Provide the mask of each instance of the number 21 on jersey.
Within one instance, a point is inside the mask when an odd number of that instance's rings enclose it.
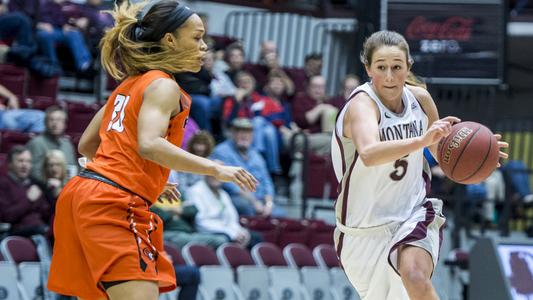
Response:
[[[130,96],[125,96],[120,94],[116,96],[113,106],[114,105],[112,116],[107,128],[107,131],[114,130],[118,132],[123,132],[124,128],[123,121],[125,117],[125,110],[126,106],[129,102]]]

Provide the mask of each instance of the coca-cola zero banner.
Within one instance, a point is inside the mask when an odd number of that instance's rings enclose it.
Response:
[[[412,55],[415,61],[412,71],[434,83],[481,84],[501,84],[503,79],[504,29],[503,8],[501,4],[428,3],[392,2],[388,3],[387,28],[403,34],[408,41]]]

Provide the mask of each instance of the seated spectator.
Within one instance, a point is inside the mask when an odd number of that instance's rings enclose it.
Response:
[[[63,0],[46,0],[41,8],[37,25],[37,32],[36,36],[40,49],[49,60],[56,65],[60,64],[57,56],[56,49],[56,44],[64,44],[69,48],[74,60],[75,65],[77,70],[81,72],[86,71],[91,65],[92,58],[80,29],[86,27],[87,23],[87,19],[83,18],[77,19],[69,19],[63,14],[62,7]]]
[[[165,242],[169,243],[180,249],[188,243],[193,241],[203,243],[216,249],[216,248],[229,240],[226,237],[213,234],[196,232],[194,225],[194,220],[198,210],[191,202],[186,202],[174,204],[164,203],[157,201],[151,206],[150,210],[158,215],[164,223],[164,238]]]
[[[267,83],[268,77],[271,72],[276,72],[277,74],[282,80],[285,86],[285,92],[288,96],[292,96],[295,90],[294,83],[281,67],[281,63],[279,61],[277,46],[274,41],[267,40],[262,43],[259,57],[258,64],[249,64],[245,66],[245,69],[253,75],[256,80],[256,87],[258,91],[263,91],[264,87]]]
[[[0,0],[0,42],[8,40],[13,41],[10,46],[0,44],[0,63],[4,63],[6,60],[12,62],[26,64],[34,53],[35,53],[36,49],[35,41],[33,39],[32,23],[30,18],[21,12],[8,12],[7,5]]]
[[[265,95],[273,101],[266,101],[261,111],[261,115],[278,128],[288,127],[292,126],[291,108],[285,91],[287,87],[283,79],[283,75],[275,71],[274,71],[269,74],[264,90]]]
[[[67,115],[64,110],[57,106],[50,106],[45,113],[45,124],[46,128],[44,132],[38,136],[33,138],[28,142],[27,147],[32,152],[33,161],[32,176],[37,179],[44,181],[43,174],[43,163],[46,153],[51,150],[60,150],[65,156],[67,162],[68,178],[76,175],[78,170],[74,147],[70,139],[66,137],[64,133],[66,128]]]
[[[211,52],[210,54],[206,54],[204,61],[204,65],[199,72],[195,73],[189,72],[183,72],[175,75],[176,80],[182,89],[186,91],[192,98],[192,104],[190,114],[192,118],[196,121],[200,128],[212,132],[211,124],[211,120],[220,115],[221,109],[221,98],[213,94],[211,90],[211,83],[214,77],[213,73],[208,69],[212,69],[213,65],[213,56]]]
[[[306,93],[302,93],[296,96],[293,100],[293,116],[299,127],[305,130],[306,129],[313,133],[320,132],[332,132],[334,127],[335,119],[338,109],[328,103],[328,99],[326,93],[326,81],[324,77],[320,76],[314,76],[310,78]]]
[[[255,85],[255,81],[252,75],[245,71],[241,71],[236,75],[238,88],[235,97],[229,97],[224,100],[223,111],[226,126],[230,124],[236,117],[252,119],[254,128],[253,147],[263,155],[267,163],[268,169],[272,174],[281,174],[281,168],[279,158],[279,145],[278,136],[276,128],[261,115],[265,107],[272,107],[276,105],[272,99],[261,95],[254,90]]]
[[[233,82],[233,83],[237,85],[237,81],[236,74],[243,70],[244,64],[244,49],[240,43],[233,43],[226,48],[224,60],[225,60],[229,68],[225,72]]]
[[[334,106],[340,111],[343,107],[353,91],[360,85],[360,80],[358,76],[353,74],[347,74],[342,81],[341,85],[341,89],[337,97],[335,97],[329,100],[329,103]]]
[[[253,125],[250,119],[243,118],[237,118],[232,122],[231,135],[229,139],[215,147],[211,158],[219,160],[228,165],[238,166],[242,167],[252,174],[260,183],[255,192],[242,191],[238,186],[232,183],[224,183],[223,187],[229,194],[235,207],[240,215],[246,215],[251,216],[255,215],[268,216],[282,216],[286,213],[280,208],[275,206],[273,201],[275,196],[273,183],[263,158],[251,145],[253,136]]]
[[[7,157],[8,163],[8,172],[7,176],[0,177],[0,205],[2,209],[0,212],[0,223],[11,223],[10,234],[14,235],[27,236],[38,234],[45,234],[48,230],[51,211],[49,203],[46,200],[43,191],[39,186],[35,180],[30,177],[32,162],[31,152],[23,146],[17,145],[10,150]]]
[[[295,122],[301,129],[314,135],[309,136],[309,149],[315,153],[322,155],[328,154],[330,150],[331,134],[335,125],[335,120],[338,109],[332,105],[327,103],[326,88],[326,80],[320,75],[311,77],[307,88],[307,92],[298,94],[292,101],[292,115]],[[299,150],[301,147],[301,143],[298,139],[296,146]]]
[[[212,79],[210,85],[211,97],[216,97],[223,98],[235,95],[236,90],[236,86],[226,73],[215,68],[215,57],[213,51],[208,51],[204,58],[204,68],[212,74]]]
[[[311,53],[305,57],[304,67],[303,70],[299,69],[287,69],[287,73],[292,80],[295,85],[295,94],[305,92],[311,77],[321,75],[323,60],[321,53]]]
[[[102,12],[102,6],[103,0],[87,0],[86,3],[81,5],[82,16],[87,19],[87,25],[84,31],[90,49],[98,50],[99,43],[105,31],[106,30],[114,25],[113,17],[110,14]]]
[[[67,174],[67,168],[66,159],[64,153],[59,150],[51,150],[47,152],[43,163],[43,177],[45,181],[41,183],[41,186],[44,191],[46,200],[49,202],[52,208],[52,212],[54,210],[56,201],[62,189],[66,183],[68,179]]]
[[[227,192],[222,189],[222,182],[213,177],[205,176],[204,179],[193,185],[187,192],[186,198],[193,203],[198,209],[198,213],[195,218],[197,231],[201,232],[217,234],[221,234],[228,237],[228,240],[250,248],[261,241],[261,237],[254,233],[253,234],[239,224],[239,216]]]
[[[209,132],[205,131],[199,131],[191,137],[187,145],[187,151],[192,154],[205,158],[209,156],[212,152],[215,146],[215,141],[213,137]],[[169,176],[168,182],[178,184],[178,188],[184,196],[187,190],[187,189],[197,182],[202,180],[204,176],[200,175],[191,173],[179,172],[172,170]]]
[[[37,22],[37,20],[40,8],[40,0],[12,0],[3,2],[8,3],[8,8],[10,12],[19,12],[30,18],[32,25],[32,29]]]
[[[2,85],[0,85],[0,101],[3,98],[7,99],[7,104],[0,103],[0,129],[14,130],[16,131],[42,133],[45,129],[45,113],[39,110],[29,109],[19,109],[19,98]]]

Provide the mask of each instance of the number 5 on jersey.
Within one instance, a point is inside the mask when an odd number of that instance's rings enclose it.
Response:
[[[120,94],[115,98],[112,116],[112,117],[107,128],[107,131],[114,130],[118,132],[123,132],[124,130],[123,121],[125,117],[125,109],[127,104],[128,104],[130,96],[125,96]]]

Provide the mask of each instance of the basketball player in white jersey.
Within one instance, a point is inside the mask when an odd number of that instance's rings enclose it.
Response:
[[[431,177],[423,156],[423,147],[429,147],[434,157],[437,157],[437,145],[440,139],[450,134],[452,124],[461,120],[451,116],[440,119],[432,98],[424,88],[404,86],[412,63],[407,42],[399,33],[387,31],[373,33],[365,42],[361,57],[371,81],[356,88],[339,114],[332,140],[332,159],[341,190],[336,205],[336,219],[335,242],[338,256],[349,279],[363,300],[417,299],[430,300],[438,297],[431,283],[431,276],[437,262],[445,219],[442,213],[442,200],[426,198],[426,184]],[[499,147],[505,147],[505,143],[499,141]],[[500,156],[507,157],[501,151]]]

